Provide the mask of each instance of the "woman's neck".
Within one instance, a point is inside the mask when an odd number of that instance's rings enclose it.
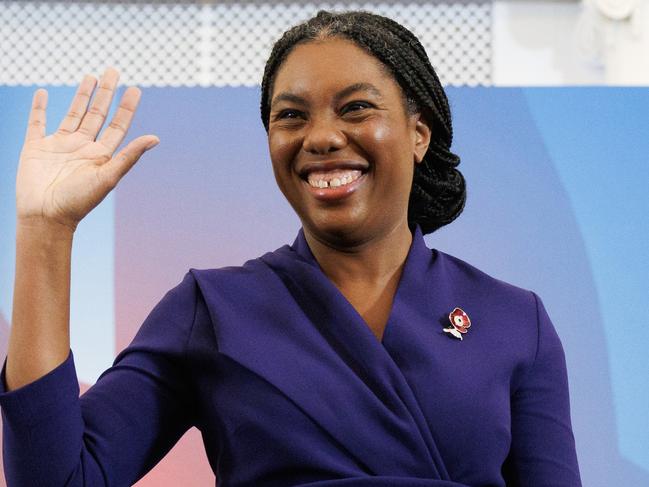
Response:
[[[333,247],[319,240],[305,230],[305,236],[311,250],[323,271],[361,316],[377,339],[381,341],[390,315],[394,298],[412,240],[412,235],[406,224],[395,229],[379,239],[375,238],[364,243],[342,249]]]
[[[383,236],[375,238],[347,247],[329,244],[323,239],[317,237],[305,229],[305,237],[311,251],[325,274],[340,288],[352,283],[362,283],[369,284],[382,282],[388,279],[401,270],[409,251],[412,241],[412,235],[406,221]]]

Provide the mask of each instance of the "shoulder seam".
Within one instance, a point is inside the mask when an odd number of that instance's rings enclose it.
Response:
[[[190,369],[188,357],[189,353],[189,346],[195,327],[197,316],[198,302],[200,290],[198,283],[190,270],[187,274],[191,275],[191,277],[195,290],[194,307],[191,326],[190,326],[183,349],[181,369],[182,368],[188,376],[190,373]],[[190,424],[191,426],[195,426],[197,422],[197,417],[198,413],[195,397],[193,393],[188,396],[192,398],[189,404],[190,410],[189,416],[191,417]],[[185,386],[186,387],[192,382],[189,381]]]
[[[524,382],[527,377],[531,374],[534,369],[536,365],[539,353],[540,347],[540,326],[539,303],[539,299],[537,295],[532,291],[528,291],[534,299],[535,306],[536,324],[536,348],[534,353],[534,357],[529,367],[523,374],[516,388],[512,393],[512,396],[516,395],[519,389]]]
[[[193,331],[195,326],[197,314],[197,309],[198,297],[200,289],[196,280],[190,270],[187,274],[191,276],[195,290],[194,305],[192,320],[192,323],[190,327],[186,341],[183,348],[183,359],[186,363],[187,358],[189,345]]]
[[[541,337],[540,328],[539,300],[537,295],[533,291],[529,291],[532,295],[534,299],[535,304],[536,318],[536,329],[537,333],[536,348],[534,359],[531,366],[530,370],[534,368],[536,364],[539,353],[540,347],[540,335]]]

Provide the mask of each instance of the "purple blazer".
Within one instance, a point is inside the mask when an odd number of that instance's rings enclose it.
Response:
[[[457,258],[426,247],[420,230],[416,230],[382,341],[377,339],[357,312],[321,271],[301,232],[292,246],[285,246],[239,267],[189,271],[179,285],[167,293],[146,319],[134,340],[88,392],[80,398],[72,355],[48,375],[16,391],[0,391],[3,416],[5,473],[9,486],[48,485],[126,486],[133,483],[155,465],[190,426],[200,428],[209,460],[220,486],[481,486],[570,487],[581,486],[570,419],[567,377],[562,345],[537,295],[492,278]],[[462,341],[443,331],[455,306],[467,312],[472,324]]]

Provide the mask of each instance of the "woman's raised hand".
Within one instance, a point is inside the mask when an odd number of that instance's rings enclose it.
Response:
[[[46,119],[47,91],[39,88],[34,95],[25,141],[20,157],[16,185],[17,219],[19,223],[54,223],[63,225],[74,231],[77,225],[94,207],[98,205],[145,152],[159,143],[157,136],[149,135],[138,137],[125,146],[119,153],[113,154],[126,135],[142,94],[138,88],[130,87],[124,93],[114,116],[99,138],[99,132],[104,123],[118,82],[119,74],[115,69],[108,68],[100,80],[92,104],[88,106],[97,82],[93,76],[86,76],[79,86],[67,114],[54,134],[46,136]]]

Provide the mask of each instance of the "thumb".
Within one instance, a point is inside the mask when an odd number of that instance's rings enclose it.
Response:
[[[140,137],[132,141],[116,154],[112,159],[102,166],[102,171],[105,171],[106,180],[110,182],[112,187],[115,187],[119,181],[133,166],[139,160],[143,153],[158,145],[159,141],[159,137],[150,135]]]

